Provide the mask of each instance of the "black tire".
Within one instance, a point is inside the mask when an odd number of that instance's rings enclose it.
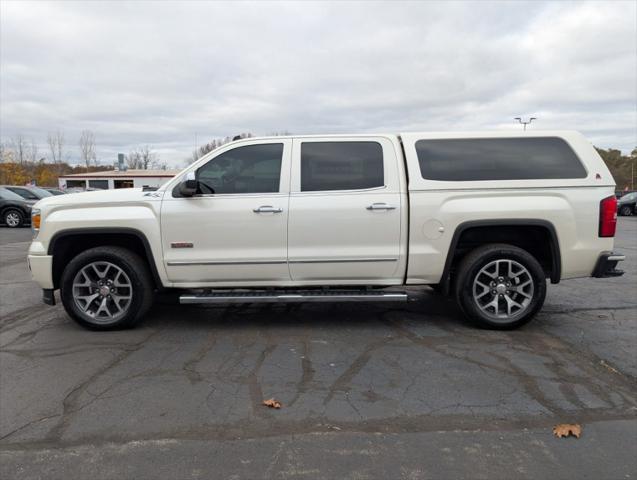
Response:
[[[131,328],[137,324],[152,305],[154,294],[153,281],[146,262],[136,254],[124,248],[106,246],[89,249],[81,253],[71,260],[63,271],[61,281],[60,296],[66,312],[80,325],[91,330],[115,330]],[[131,299],[124,313],[111,320],[96,321],[95,317],[88,314],[79,306],[74,297],[73,286],[74,281],[80,270],[94,262],[107,262],[122,270],[128,277],[130,284]]]
[[[632,213],[633,209],[630,206],[626,205],[627,206],[622,206],[619,211],[619,215],[624,216],[628,216],[632,215]]]
[[[16,228],[21,227],[24,223],[24,213],[18,209],[13,208],[9,208],[3,212],[2,217],[4,223],[7,227],[12,228]]]
[[[533,256],[523,249],[507,244],[490,244],[478,248],[467,254],[461,262],[456,276],[455,287],[456,300],[463,312],[470,321],[482,328],[505,330],[515,329],[529,322],[543,306],[546,294],[546,276],[540,264]],[[487,279],[481,271],[498,260],[502,260],[501,264],[495,264],[494,273],[498,276],[492,280],[496,286],[487,285],[489,292],[482,291],[474,293],[474,282],[480,274],[479,280]],[[511,280],[505,275],[500,278],[498,269],[507,265],[508,260],[515,262],[515,268],[523,267],[527,271],[520,277],[512,276]],[[525,304],[515,312],[505,312],[503,318],[497,318],[499,308],[505,309],[510,304],[509,300],[515,300],[518,305]],[[518,282],[522,282],[521,278],[526,278],[532,288],[531,299],[527,298],[528,293],[515,293],[517,288],[521,291],[527,287],[514,285]],[[484,309],[487,303],[496,302],[493,313]],[[512,289],[501,292],[495,288]],[[486,296],[485,300],[476,297]]]

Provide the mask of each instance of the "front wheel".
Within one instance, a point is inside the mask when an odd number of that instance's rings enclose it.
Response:
[[[149,272],[146,262],[133,252],[119,247],[97,247],[82,252],[70,261],[62,274],[60,295],[65,309],[70,316],[82,326],[95,330],[109,330],[129,328],[135,325],[151,306],[153,298],[152,278]]]
[[[632,208],[629,206],[622,206],[619,211],[619,215],[624,216],[630,216],[632,213]]]
[[[467,317],[479,326],[494,329],[511,329],[516,328],[530,321],[542,307],[546,294],[546,278],[542,267],[534,257],[524,250],[514,246],[505,244],[494,244],[480,247],[470,253],[462,260],[458,272],[456,286],[456,300]]]
[[[3,215],[3,220],[6,225],[10,228],[15,228],[19,227],[23,224],[24,220],[24,215],[19,210],[15,209],[10,209],[5,211]]]

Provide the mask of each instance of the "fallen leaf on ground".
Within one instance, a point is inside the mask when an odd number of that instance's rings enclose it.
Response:
[[[620,373],[614,368],[603,360],[600,360],[600,364],[606,368],[607,369],[616,374]]]
[[[570,435],[576,436],[574,437],[579,438],[581,434],[581,426],[578,424],[558,424],[553,427],[553,432],[557,438],[567,437]]]
[[[272,398],[270,399],[266,400],[263,401],[263,405],[267,406],[271,408],[280,409],[282,405],[279,401]]]

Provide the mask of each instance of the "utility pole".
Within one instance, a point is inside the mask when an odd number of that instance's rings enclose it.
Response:
[[[523,121],[521,117],[515,117],[515,121],[516,120],[521,124],[523,125],[523,130],[526,131],[526,127],[534,120],[538,120],[537,119],[536,117],[530,117],[527,121]]]

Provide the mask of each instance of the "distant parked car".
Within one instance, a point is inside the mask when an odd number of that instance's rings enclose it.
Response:
[[[624,190],[616,190],[615,193],[615,195],[618,200],[624,196],[629,194],[632,193],[636,193],[637,191],[631,190],[632,191]]]
[[[636,208],[637,198],[637,192],[633,192],[625,195],[621,197],[618,201],[618,214],[623,216],[627,216],[635,214],[637,212]]]
[[[43,187],[42,189],[47,191],[53,195],[55,196],[59,195],[63,195],[67,193],[57,188]]]
[[[23,198],[7,189],[0,187],[0,219],[5,225],[11,228],[19,227],[27,223],[30,223],[31,213],[31,207]]]
[[[48,197],[53,196],[53,194],[41,188],[37,187],[29,186],[8,186],[6,185],[2,187],[18,195],[28,202],[31,206],[41,199]]]

